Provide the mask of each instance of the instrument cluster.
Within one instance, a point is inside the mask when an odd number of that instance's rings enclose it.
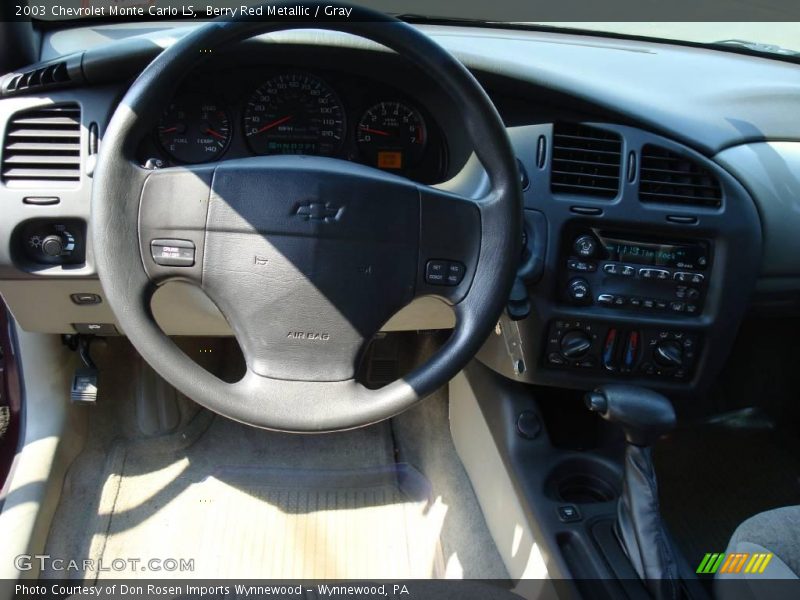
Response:
[[[447,164],[447,148],[443,135],[428,112],[416,101],[382,83],[333,74],[334,84],[327,76],[299,70],[278,70],[253,82],[249,73],[231,77],[221,86],[213,85],[213,74],[205,74],[182,86],[164,111],[152,137],[141,150],[143,159],[153,158],[154,152],[169,165],[194,164],[253,155],[300,154],[334,157],[358,162],[427,183],[435,183],[443,179]]]

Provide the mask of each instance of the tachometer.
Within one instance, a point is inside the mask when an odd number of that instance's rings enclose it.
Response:
[[[359,149],[367,163],[382,169],[399,170],[412,167],[420,161],[424,155],[427,139],[427,132],[425,122],[418,111],[398,101],[385,101],[374,105],[366,111],[359,122],[357,130],[357,138]]]
[[[164,113],[157,130],[157,137],[164,150],[176,161],[184,163],[200,163],[216,159],[224,152],[230,141],[231,135],[230,122],[227,112],[217,103],[196,95],[184,95],[173,101]]]
[[[270,79],[256,90],[246,104],[244,115],[244,131],[250,147],[257,154],[306,154],[330,156],[337,152],[343,140],[345,128],[345,116],[344,109],[337,95],[327,83],[317,77],[303,73],[286,73]]]

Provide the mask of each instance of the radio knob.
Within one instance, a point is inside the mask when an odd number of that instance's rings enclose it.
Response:
[[[586,304],[590,302],[591,298],[591,292],[589,284],[587,280],[583,278],[574,278],[569,281],[567,288],[567,294],[572,301],[578,304]]]
[[[597,248],[597,240],[591,235],[585,234],[576,238],[573,244],[573,250],[577,256],[588,258],[595,255]]]
[[[588,334],[582,331],[574,330],[566,333],[562,338],[560,344],[560,349],[563,356],[570,359],[577,359],[585,356],[591,347],[592,341]]]
[[[666,367],[680,367],[683,363],[683,348],[677,341],[661,341],[656,345],[654,353],[654,359],[657,364]]]

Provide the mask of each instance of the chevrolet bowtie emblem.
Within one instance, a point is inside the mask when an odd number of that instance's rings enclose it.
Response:
[[[295,214],[307,221],[315,221],[330,222],[338,220],[342,213],[343,209],[335,207],[330,203],[311,202],[299,206],[296,211]]]

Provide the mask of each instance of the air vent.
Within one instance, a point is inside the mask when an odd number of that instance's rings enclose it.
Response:
[[[10,94],[18,92],[33,91],[41,88],[66,84],[70,82],[71,78],[68,70],[67,63],[62,61],[24,71],[20,73],[16,73],[4,79],[3,86],[3,93]]]
[[[646,145],[642,149],[640,174],[639,197],[642,202],[649,202],[717,207],[721,204],[722,194],[719,181],[711,171],[701,166],[694,160],[655,145]]]
[[[567,193],[612,198],[617,195],[619,188],[621,153],[621,138],[617,134],[593,127],[568,123],[557,123],[554,128],[551,168],[551,191],[555,193]]]
[[[39,182],[43,181],[60,182],[77,182],[80,178],[80,108],[75,105],[39,108],[16,113],[8,122],[3,149],[2,164],[2,179],[6,182]]]

